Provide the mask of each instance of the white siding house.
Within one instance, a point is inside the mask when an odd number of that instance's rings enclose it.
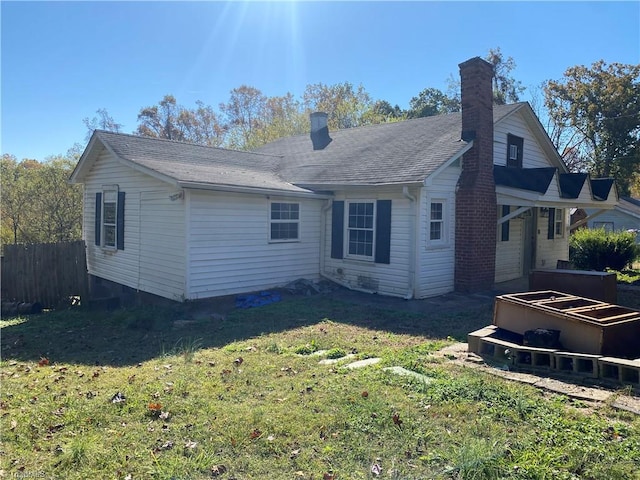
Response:
[[[618,199],[611,180],[593,180],[584,174],[569,174],[528,103],[491,106],[491,66],[477,57],[461,64],[463,112],[328,132],[326,114],[312,114],[310,137],[305,135],[280,139],[248,153],[153,138],[95,131],[70,180],[84,185],[84,229],[89,273],[99,284],[104,282],[178,301],[236,294],[281,286],[299,278],[328,279],[352,289],[407,298],[423,298],[461,289],[465,291],[490,288],[490,283],[522,277],[535,268],[548,268],[567,258],[570,208],[612,209]],[[468,92],[482,91],[483,101],[469,96]],[[476,191],[482,192],[480,209],[473,199]],[[479,109],[483,115],[468,114]]]

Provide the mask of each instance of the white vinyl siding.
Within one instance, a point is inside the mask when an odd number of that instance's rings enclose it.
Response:
[[[498,225],[495,267],[495,282],[502,282],[522,277],[523,273],[523,258],[524,240],[523,236],[524,226],[524,220],[516,217],[508,221],[509,235],[508,241],[500,241],[502,229],[502,224]]]
[[[507,165],[507,138],[508,134],[523,138],[523,168],[534,168],[547,167],[551,166],[543,150],[539,145],[537,140],[530,131],[526,123],[519,114],[516,113],[507,117],[494,126],[494,164],[499,165]]]
[[[537,235],[536,262],[536,268],[556,268],[558,260],[568,260],[568,236],[566,235],[560,238],[548,239],[548,217],[538,216]],[[568,225],[568,218],[566,209],[560,209],[563,213],[562,220],[566,232]],[[557,217],[556,220],[561,221]]]
[[[461,172],[459,165],[452,165],[441,172],[433,180],[431,185],[421,189],[419,200],[418,241],[419,245],[416,263],[417,272],[416,297],[423,298],[444,294],[454,290],[455,248],[455,187]],[[437,243],[430,240],[431,202],[443,202],[443,239]]]
[[[169,192],[165,190],[141,193],[141,234],[139,276],[139,289],[148,292],[178,301],[185,299],[185,250],[184,245],[185,233],[184,202],[182,198],[171,200]]]
[[[177,201],[173,206],[180,211],[179,215],[162,212],[156,212],[144,220],[146,229],[151,223],[154,232],[162,232],[164,241],[171,243],[143,260],[141,246],[141,223],[143,219],[141,215],[141,198],[148,192],[159,192],[167,198],[176,191],[167,184],[134,170],[123,164],[104,149],[85,180],[83,234],[87,247],[87,266],[89,274],[136,289],[141,289],[141,284],[145,285],[145,291],[176,300],[181,298],[184,293],[183,289],[185,268],[183,263],[171,261],[168,252],[174,255],[184,255],[184,223],[181,219],[184,212],[181,201]],[[95,197],[97,192],[103,192],[104,185],[118,185],[118,191],[126,193],[124,228],[124,250],[105,249],[95,244]],[[171,273],[171,277],[177,279],[173,287],[169,290],[162,284],[167,280],[153,275],[149,282],[141,278],[141,262],[148,262],[156,268],[163,268]],[[171,262],[170,268],[163,267],[164,262]]]
[[[322,270],[324,275],[348,287],[368,291],[373,291],[384,295],[404,297],[408,293],[410,281],[410,270],[409,260],[413,244],[410,235],[412,228],[414,206],[402,193],[401,188],[390,188],[364,189],[360,192],[336,192],[335,201],[345,201],[345,221],[344,238],[348,237],[346,225],[348,214],[347,207],[349,203],[366,203],[371,202],[375,204],[377,200],[391,200],[391,218],[390,263],[386,264],[348,256],[345,242],[344,259],[331,258],[331,235],[332,215],[331,208],[326,212],[325,221],[326,228],[323,239],[324,263]]]
[[[319,280],[319,246],[321,209],[325,201],[310,199],[295,200],[300,204],[299,242],[270,242],[270,200],[261,195],[248,195],[194,190],[190,192],[189,211],[190,235],[188,241],[188,269],[189,275],[188,298],[192,299],[234,294],[277,287],[299,278]],[[291,201],[284,198],[271,201],[287,203]]]

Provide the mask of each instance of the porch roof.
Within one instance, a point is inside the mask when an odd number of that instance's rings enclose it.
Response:
[[[494,178],[498,204],[509,205],[567,208],[573,207],[607,209],[613,208],[619,202],[613,179],[591,179],[587,173],[561,173],[555,168],[517,168],[494,165]]]

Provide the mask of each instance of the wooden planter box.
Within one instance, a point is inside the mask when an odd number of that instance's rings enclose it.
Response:
[[[564,348],[572,352],[630,358],[637,358],[640,354],[640,311],[591,299],[554,291],[544,291],[510,294],[496,297],[493,322],[496,326],[521,335],[526,331],[538,328],[560,330],[560,342]]]
[[[529,276],[529,290],[536,291],[551,290],[603,301],[609,303],[615,304],[617,301],[617,278],[615,273],[605,272],[555,269],[548,270],[533,270]]]

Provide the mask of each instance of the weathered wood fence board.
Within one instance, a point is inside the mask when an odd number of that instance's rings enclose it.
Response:
[[[46,308],[54,308],[71,297],[78,296],[82,299],[87,299],[89,290],[87,273],[84,241],[41,244],[9,245],[3,245],[4,255],[2,259],[1,276],[2,299],[7,301],[30,302],[37,302]]]

